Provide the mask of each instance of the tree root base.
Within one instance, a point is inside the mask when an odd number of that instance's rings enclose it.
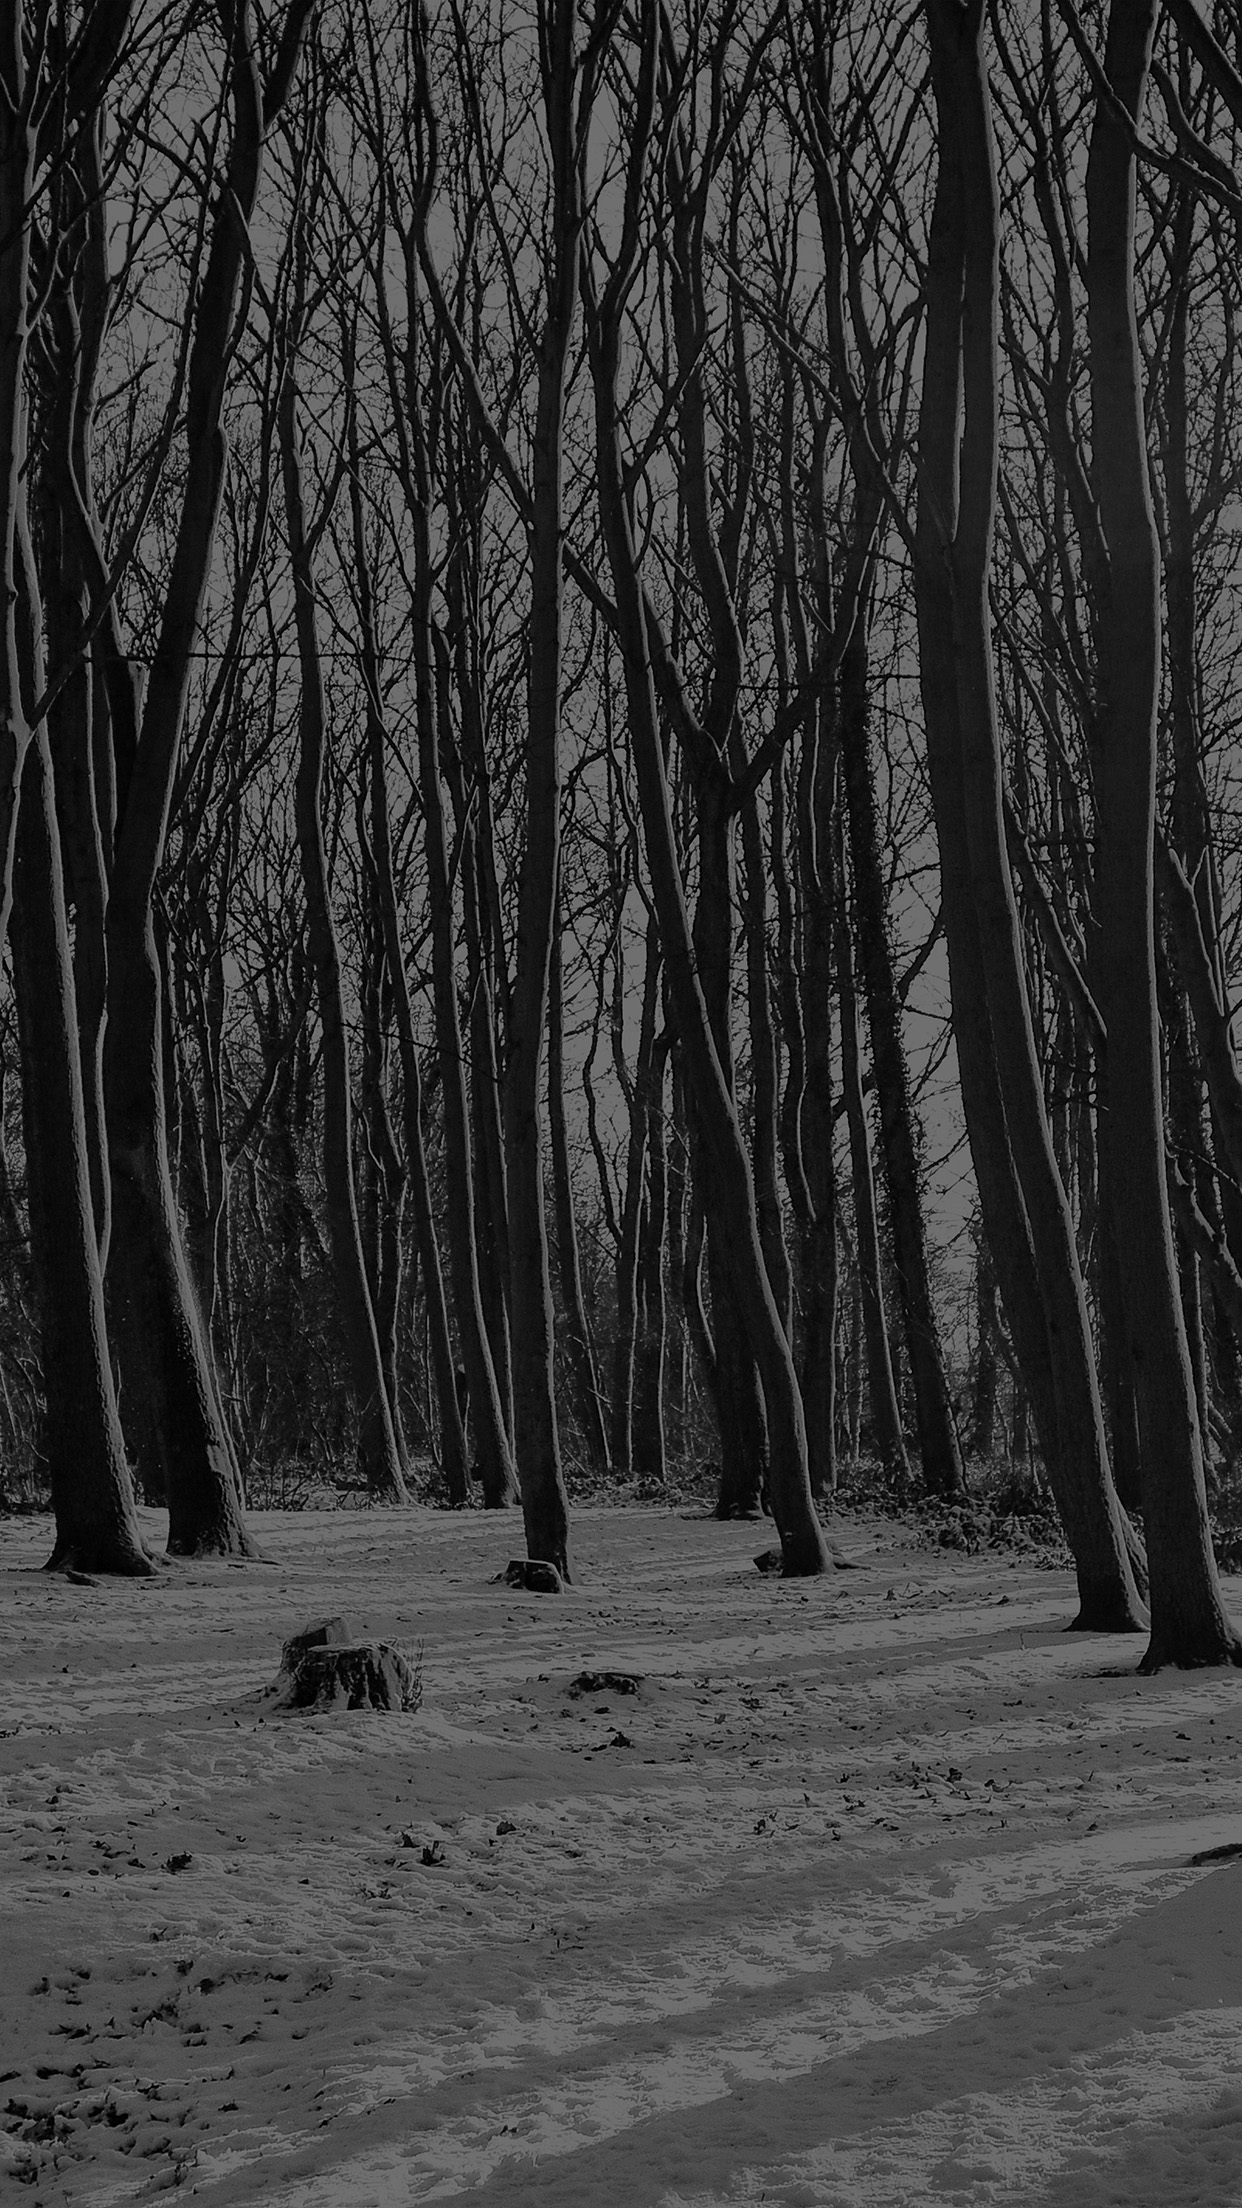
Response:
[[[145,1549],[106,1541],[99,1544],[76,1544],[62,1549],[58,1545],[44,1567],[45,1571],[63,1576],[72,1584],[95,1584],[96,1577],[146,1578],[156,1575],[160,1561]]]

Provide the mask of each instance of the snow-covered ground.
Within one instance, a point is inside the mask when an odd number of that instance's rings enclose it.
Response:
[[[1242,1839],[1242,1674],[1133,1675],[1142,1641],[1067,1634],[1069,1576],[1000,1556],[965,1561],[903,1547],[893,1528],[846,1524],[841,1538],[863,1568],[808,1585],[761,1577],[751,1559],[771,1533],[653,1508],[578,1511],[571,1534],[577,1585],[562,1597],[516,1593],[493,1578],[521,1547],[519,1521],[419,1511],[260,1515],[272,1566],[177,1565],[148,1583],[78,1586],[43,1575],[47,1522],[0,1523],[0,2196],[108,2208],[177,2187],[209,2208],[404,2208],[439,2200],[553,2208],[920,2208],[929,2201],[981,2208],[1237,2208],[1242,2201],[1242,1862],[1190,1859]],[[286,1637],[310,1619],[343,1610],[372,1636],[425,1644],[424,1707],[413,1715],[277,1712],[261,1701]],[[573,1691],[580,1673],[635,1674],[638,1691]]]

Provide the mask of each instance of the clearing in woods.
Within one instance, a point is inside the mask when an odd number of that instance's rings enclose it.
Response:
[[[842,1539],[862,1568],[813,1583],[765,1579],[752,1565],[765,1531],[640,1507],[579,1510],[572,1529],[576,1587],[557,1598],[492,1583],[520,1538],[519,1520],[414,1510],[257,1515],[274,1567],[180,1564],[148,1582],[77,1587],[41,1574],[51,1528],[39,1519],[1,1522],[0,2170],[28,2202],[112,2208],[176,2186],[206,2207],[395,2208],[437,2200],[560,2208],[713,2208],[758,2201],[796,2207],[1236,2208],[1242,2194],[1242,1862],[1190,1860],[1242,1841],[1242,1677],[1231,1671],[1134,1677],[1144,1641],[1070,1635],[1071,1577],[999,1554],[970,1560],[916,1550],[890,1525],[846,1523]],[[377,1638],[424,1644],[424,1702],[415,1714],[273,1712],[260,1702],[286,1636],[309,1619],[344,1610]]]

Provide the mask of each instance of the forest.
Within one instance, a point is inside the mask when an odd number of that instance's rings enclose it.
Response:
[[[55,1567],[78,1575],[153,1574],[139,1507],[166,1505],[171,1558],[257,1558],[261,1500],[327,1481],[367,1500],[520,1509],[527,1555],[573,1578],[570,1490],[658,1496],[689,1464],[711,1463],[721,1520],[771,1511],[785,1580],[822,1576],[840,1470],[864,1461],[891,1502],[960,1498],[1019,1433],[1057,1506],[1085,1630],[1147,1635],[1143,1669],[1242,1664],[1212,1539],[1242,1512],[1242,1075],[1231,1027],[1242,911],[1237,717],[1242,56],[1234,11],[1152,0],[679,0],[12,0],[0,30],[0,917],[6,961],[0,998],[0,1413],[4,1506],[51,1499]]]

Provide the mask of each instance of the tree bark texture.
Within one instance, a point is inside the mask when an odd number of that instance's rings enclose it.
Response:
[[[601,1478],[611,1470],[607,1430],[598,1383],[594,1347],[583,1287],[573,1193],[566,1108],[564,1050],[563,924],[557,926],[552,943],[548,1021],[548,1112],[558,1273],[566,1315],[565,1351],[572,1382],[574,1406],[583,1447],[592,1473]]]
[[[568,1517],[557,1424],[554,1373],[554,1325],[544,1193],[546,1137],[543,1083],[552,935],[557,921],[562,781],[563,503],[565,401],[577,299],[583,216],[583,87],[574,51],[579,29],[578,0],[540,0],[538,18],[545,124],[551,161],[553,241],[544,323],[539,348],[531,475],[529,659],[525,743],[526,832],[519,875],[516,966],[509,1020],[505,1102],[512,1306],[515,1447],[529,1557],[554,1564],[567,1579]]]
[[[840,750],[853,873],[855,926],[866,1001],[895,1271],[909,1361],[923,1478],[927,1491],[950,1499],[961,1495],[964,1485],[961,1452],[931,1285],[919,1161],[919,1142],[902,1029],[901,1006],[895,976],[877,819],[876,777],[870,732],[870,680],[867,623],[871,592],[867,591],[854,633],[843,654],[840,675]]]
[[[807,738],[815,761],[801,791],[805,808],[800,823],[802,911],[802,1011],[806,1080],[801,1117],[801,1153],[810,1211],[803,1237],[802,1269],[803,1289],[801,1384],[807,1424],[812,1492],[817,1496],[835,1492],[837,1481],[836,1437],[838,1257],[832,1049],[833,945],[836,894],[834,821],[837,798],[837,753],[835,715],[826,699],[817,717],[818,726]]]
[[[1097,975],[1106,1032],[1106,1094],[1099,1127],[1121,1272],[1122,1303],[1137,1403],[1153,1629],[1142,1667],[1242,1663],[1242,1639],[1224,1611],[1208,1526],[1201,1433],[1179,1292],[1166,1178],[1153,915],[1153,850],[1161,630],[1159,558],[1151,501],[1135,305],[1135,160],[1129,120],[1142,110],[1155,23],[1155,0],[1112,0],[1103,64],[1111,97],[1097,96],[1087,169],[1087,277],[1093,443],[1092,474],[1109,566],[1099,624],[1103,702],[1095,760]]]
[[[870,1140],[861,1074],[853,941],[849,924],[849,900],[844,876],[842,839],[838,835],[837,854],[838,891],[836,933],[837,996],[841,1034],[841,1079],[849,1138],[861,1329],[866,1361],[871,1440],[883,1472],[901,1497],[908,1492],[910,1476],[889,1340],[884,1302],[882,1258]]]
[[[652,888],[686,1076],[715,1173],[715,1227],[731,1274],[729,1286],[761,1376],[769,1436],[771,1496],[786,1575],[803,1576],[825,1572],[829,1556],[811,1496],[805,1424],[790,1348],[771,1289],[761,1245],[749,1159],[728,1080],[720,1061],[697,964],[673,826],[643,595],[619,444],[618,395],[622,300],[633,262],[643,166],[652,128],[658,31],[654,10],[644,8],[634,137],[627,172],[624,235],[603,296],[597,292],[589,262],[583,270],[588,346],[594,393],[599,506],[616,601],[618,634],[624,659],[629,726]]]
[[[155,938],[154,901],[181,745],[190,670],[211,564],[227,456],[222,414],[251,219],[257,204],[265,139],[288,93],[312,0],[294,0],[283,24],[266,86],[260,80],[249,0],[236,0],[227,17],[233,132],[224,189],[217,204],[191,341],[186,400],[186,474],[149,683],[118,821],[107,920],[109,993],[104,1075],[113,1212],[107,1287],[122,1375],[122,1416],[158,1460],[167,1488],[172,1553],[254,1553],[242,1523],[239,1482],[210,1352],[193,1295],[170,1176],[165,1115],[162,981]]]
[[[316,607],[313,542],[305,511],[300,454],[297,387],[289,365],[280,397],[280,445],[300,669],[299,736],[294,811],[306,906],[307,939],[315,977],[321,1039],[324,1189],[332,1263],[343,1322],[358,1426],[358,1464],[367,1489],[378,1501],[407,1501],[370,1285],[364,1262],[354,1176],[352,1078],[341,986],[340,962],[323,829],[323,790],[327,729]]]
[[[414,638],[421,784],[431,932],[437,1054],[442,1098],[447,1192],[447,1236],[461,1358],[467,1381],[471,1428],[485,1507],[504,1508],[515,1499],[518,1485],[483,1312],[479,1281],[469,1115],[458,1008],[454,945],[454,904],[449,859],[445,794],[440,771],[440,715],[447,712],[448,652],[442,644],[434,644],[430,610],[430,548],[427,538],[421,514]]]
[[[1021,945],[1004,841],[1001,772],[987,599],[997,468],[996,243],[997,201],[988,91],[982,57],[982,7],[927,0],[926,9],[938,127],[938,169],[930,239],[915,565],[921,679],[962,1092],[983,1214],[1017,1355],[1035,1412],[1049,1476],[1076,1561],[1082,1627],[1132,1630],[1142,1617],[1106,1456],[1103,1423],[1083,1290],[1065,1196],[1053,1158],[1023,974]]]
[[[469,1501],[468,1469],[438,1234],[433,1210],[422,1121],[422,1081],[395,882],[389,796],[387,744],[360,482],[360,459],[354,430],[351,472],[351,505],[366,702],[368,755],[372,820],[371,837],[378,910],[390,988],[401,1075],[402,1131],[439,1423],[440,1464],[451,1503],[460,1508]]]

